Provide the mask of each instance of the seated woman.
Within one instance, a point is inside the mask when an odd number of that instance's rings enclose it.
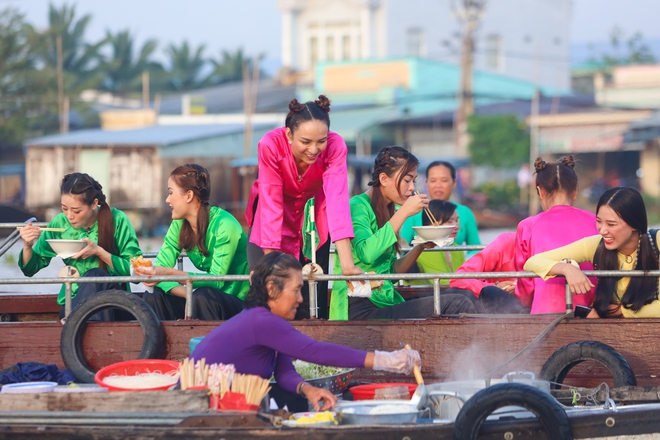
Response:
[[[476,297],[484,313],[499,314],[499,313],[520,314],[529,313],[529,309],[523,307],[514,295],[517,280],[513,278],[491,279],[452,279],[449,284],[452,288],[470,291]],[[502,233],[482,250],[469,259],[457,269],[455,273],[498,272],[514,272],[514,255],[515,233]]]
[[[563,246],[585,237],[597,234],[595,218],[593,213],[571,206],[577,197],[578,185],[578,177],[574,170],[575,162],[572,155],[560,159],[554,163],[547,163],[539,157],[535,160],[536,178],[536,186],[543,209],[542,213],[522,220],[517,227],[515,250],[515,271],[521,271],[526,261],[533,255]],[[522,304],[531,308],[531,314],[556,313],[564,313],[566,305],[564,280],[558,279],[545,281],[538,278],[519,278],[516,285],[515,295]],[[574,305],[589,305],[593,299],[594,291],[574,298]],[[594,267],[589,262],[581,265],[582,270],[590,270]]]
[[[83,277],[130,276],[130,259],[142,254],[139,247],[135,231],[126,215],[121,211],[109,206],[100,184],[87,174],[79,173],[66,174],[61,183],[61,203],[62,213],[57,214],[49,224],[48,228],[62,228],[64,232],[42,231],[30,223],[19,231],[24,243],[18,259],[18,264],[23,273],[30,277],[49,265],[52,258],[57,255],[46,240],[53,239],[83,240],[88,244],[81,251],[63,260],[66,265],[74,267]],[[85,299],[99,292],[112,289],[130,290],[128,284],[106,283],[84,283],[72,285],[72,311]],[[108,321],[115,320],[114,311],[108,310],[97,314],[91,319]],[[62,305],[59,318],[64,318],[65,288],[63,284],[57,299],[58,304]]]
[[[417,265],[420,273],[452,273],[465,262],[465,256],[464,252],[458,252],[445,251],[441,252],[424,252],[417,258]],[[458,231],[459,219],[457,211],[457,206],[453,203],[438,199],[438,200],[430,200],[428,208],[438,222],[438,226],[456,226],[450,235],[454,240]],[[432,226],[431,221],[427,214],[423,213],[422,220],[422,226]],[[412,284],[433,284],[433,280],[420,280],[409,283]],[[449,285],[450,279],[440,279],[440,285]]]
[[[246,253],[247,237],[237,220],[228,212],[218,207],[209,206],[210,188],[210,175],[204,167],[196,164],[187,164],[173,169],[168,181],[168,196],[166,200],[172,211],[172,221],[153,267],[135,267],[135,273],[140,276],[165,275],[238,275],[249,274]],[[221,320],[228,319],[243,310],[243,300],[250,285],[246,282],[216,281],[194,281],[193,308],[193,318],[207,320]],[[143,298],[154,310],[161,320],[173,320],[185,318],[185,287],[176,282],[144,283],[148,286],[156,286],[152,292],[146,292]],[[191,263],[203,273],[184,272],[173,268],[181,251],[186,251]]]
[[[657,231],[648,232],[646,210],[641,194],[633,188],[617,187],[606,191],[598,202],[596,211],[598,228],[600,235],[584,238],[566,246],[531,257],[524,265],[524,269],[532,271],[546,279],[559,275],[563,275],[573,294],[582,295],[590,291],[594,286],[581,270],[569,262],[562,262],[566,258],[580,263],[592,262],[596,270],[658,270]],[[588,318],[627,317],[660,317],[660,302],[658,298],[658,279],[651,277],[604,277],[599,279],[592,310]]]
[[[404,148],[394,146],[382,149],[376,158],[369,190],[362,194],[352,197],[349,202],[355,238],[350,242],[355,265],[367,272],[374,272],[378,274],[406,273],[421,254],[423,249],[434,244],[417,245],[402,258],[397,259],[399,237],[398,232],[407,218],[418,213],[428,205],[426,194],[412,195],[417,174],[418,159]],[[385,280],[383,286],[374,290],[371,298],[355,297],[349,298],[347,283],[343,281],[334,281],[330,309],[330,318],[335,320],[358,319],[387,319],[420,318],[432,316],[434,312],[433,297],[418,298],[406,301],[394,288],[390,280]],[[468,299],[459,295],[443,295],[442,314],[474,313],[474,307]],[[341,273],[341,267],[335,263],[334,273]],[[394,203],[402,206],[394,213]]]
[[[369,368],[396,373],[410,374],[414,365],[422,365],[418,351],[407,349],[390,352],[368,352],[330,343],[318,342],[299,332],[287,322],[293,319],[302,300],[301,289],[303,284],[301,266],[298,260],[290,255],[275,251],[265,255],[256,266],[251,276],[251,285],[246,300],[246,309],[215,329],[198,344],[191,357],[197,360],[205,358],[207,364],[216,363],[233,364],[239,373],[257,375],[266,379],[274,375],[279,386],[289,393],[305,396],[317,410],[324,410],[335,406],[336,398],[329,390],[314,387],[306,383],[293,367],[292,358],[299,359],[317,364],[351,368]],[[321,400],[325,401],[323,407],[319,409]]]

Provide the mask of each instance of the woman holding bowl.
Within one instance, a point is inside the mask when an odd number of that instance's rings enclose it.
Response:
[[[84,277],[130,276],[130,259],[142,254],[138,242],[135,231],[125,213],[109,206],[100,184],[88,174],[80,173],[66,174],[61,183],[61,213],[57,214],[48,225],[49,229],[62,229],[62,232],[50,231],[43,231],[30,223],[19,231],[24,244],[18,259],[18,265],[25,275],[31,277],[50,264],[51,259],[57,255],[46,240],[55,239],[82,240],[87,244],[83,249],[73,255],[63,258],[65,264],[74,268]],[[72,284],[72,310],[76,308],[83,300],[99,292],[112,289],[130,290],[128,284],[105,282]],[[115,319],[113,311],[109,310],[97,313],[92,319],[110,321]],[[56,301],[61,305],[60,318],[65,316],[65,288],[63,284]]]
[[[364,272],[353,263],[350,241],[353,237],[353,231],[348,204],[347,146],[341,136],[330,131],[330,100],[321,94],[316,101],[300,103],[294,98],[290,103],[284,127],[269,132],[260,141],[258,147],[259,176],[252,188],[245,217],[250,228],[247,254],[250,268],[254,268],[264,254],[276,251],[288,253],[304,262],[301,250],[303,241],[302,232],[305,203],[314,196],[315,221],[319,236],[317,251],[317,261],[328,274],[330,241],[334,242],[342,273],[346,275],[357,275]],[[319,317],[327,319],[327,282],[319,284],[318,293]],[[309,297],[306,285],[303,291],[303,306],[298,310],[297,319],[309,317]]]

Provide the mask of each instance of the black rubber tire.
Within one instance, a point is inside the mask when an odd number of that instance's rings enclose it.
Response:
[[[143,346],[137,359],[159,358],[163,350],[163,334],[159,320],[155,313],[148,304],[136,295],[122,290],[110,290],[96,294],[88,298],[82,302],[71,312],[64,325],[61,334],[60,346],[62,359],[67,369],[74,373],[77,379],[84,383],[94,383],[95,371],[91,369],[82,352],[82,343],[88,319],[100,311],[111,308],[122,310],[132,314],[141,325],[144,337]]]
[[[615,349],[608,345],[600,342],[584,340],[572,343],[560,348],[551,355],[542,367],[539,377],[540,379],[551,381],[551,389],[559,389],[566,376],[571,369],[578,364],[585,361],[594,361],[600,363],[609,371],[613,378],[615,387],[630,386],[636,386],[637,383],[635,375],[631,367],[624,357],[619,354]]]
[[[573,440],[571,423],[563,406],[550,395],[534,387],[519,383],[505,383],[488,387],[474,394],[461,409],[455,421],[453,434],[455,440],[474,440],[478,439],[481,427],[488,416],[498,409],[510,405],[522,407],[534,413],[544,428],[548,439],[557,440]]]

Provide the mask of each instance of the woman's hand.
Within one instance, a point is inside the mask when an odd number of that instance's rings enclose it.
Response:
[[[373,369],[376,370],[398,373],[409,374],[412,372],[414,365],[421,367],[421,359],[418,351],[406,348],[392,352],[376,351],[375,350],[373,360]]]
[[[151,267],[135,267],[134,270],[136,276],[162,276],[175,275],[172,273],[173,269],[160,266],[153,266]],[[144,286],[152,287],[158,284],[160,282],[143,282]]]
[[[512,295],[515,291],[516,283],[515,281],[501,281],[503,282],[496,283],[495,286],[504,291]]]
[[[563,263],[558,263],[553,268],[553,272],[564,275],[566,282],[569,286],[572,293],[577,294],[587,294],[594,286],[591,282],[581,270],[571,264]]]
[[[328,410],[334,407],[336,403],[337,399],[328,389],[314,387],[304,382],[301,387],[301,391],[304,395],[314,407],[315,411],[323,411]],[[323,405],[321,407],[320,402],[323,401]]]
[[[402,211],[407,214],[407,217],[413,216],[428,207],[429,202],[427,194],[418,193],[407,198],[403,205],[399,209],[399,211]]]
[[[588,314],[586,318],[591,319],[596,319],[600,318],[600,317],[596,311],[595,308],[592,308],[590,312]]]
[[[77,253],[71,256],[70,258],[75,259],[86,259],[93,256],[99,256],[99,251],[103,249],[99,246],[88,238],[81,239],[88,244],[84,248]]]
[[[30,222],[25,226],[19,230],[20,237],[21,237],[24,243],[24,248],[28,248],[31,249],[34,244],[41,234],[41,230]]]

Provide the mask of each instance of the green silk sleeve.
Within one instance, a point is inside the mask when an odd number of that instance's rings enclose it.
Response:
[[[419,213],[407,218],[404,222],[399,232],[400,237],[405,240],[408,244],[411,243],[414,238],[415,234],[413,227],[420,226],[422,225],[422,212]]]
[[[155,265],[165,267],[171,268],[176,265],[177,259],[181,252],[179,245],[179,237],[182,221],[180,220],[173,220],[164,238],[164,242],[160,250],[156,259]],[[166,281],[158,284],[157,286],[166,292],[168,292],[181,284],[171,281]]]
[[[377,227],[375,216],[370,206],[362,199],[353,198],[351,201],[350,207],[355,237],[352,242],[355,257],[368,266],[375,264],[377,259],[381,258],[397,241],[397,237],[389,221],[381,228],[374,231]]]
[[[136,233],[127,216],[121,211],[117,210],[113,210],[115,225],[115,239],[118,255],[111,254],[112,267],[107,267],[109,275],[120,276],[130,276],[131,263],[130,259],[143,254],[140,250]]]

